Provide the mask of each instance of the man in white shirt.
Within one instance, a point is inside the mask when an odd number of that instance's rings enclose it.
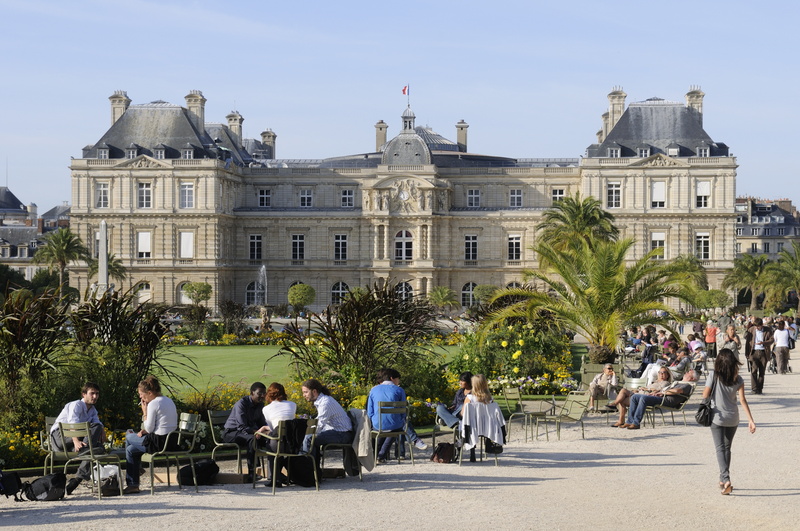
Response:
[[[79,452],[87,450],[90,443],[96,453],[105,453],[103,442],[105,438],[104,428],[98,417],[96,406],[100,392],[98,383],[86,382],[81,391],[82,398],[66,404],[56,419],[50,433],[51,446],[56,450],[63,451],[60,423],[75,423],[90,422],[90,442],[83,439],[75,438],[65,441],[67,451]],[[67,494],[71,494],[81,481],[91,477],[91,461],[83,461],[78,470],[75,477],[69,481],[66,488]]]
[[[786,374],[788,365],[790,341],[790,333],[783,320],[779,320],[777,323],[777,328],[773,331],[774,342],[774,351],[780,374]]]

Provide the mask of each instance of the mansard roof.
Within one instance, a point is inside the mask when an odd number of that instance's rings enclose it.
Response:
[[[185,108],[159,100],[147,104],[131,105],[98,141],[97,143],[84,149],[83,158],[97,158],[99,148],[109,149],[108,158],[125,158],[127,147],[134,144],[140,147],[139,154],[153,156],[155,149],[165,149],[164,157],[168,159],[181,158],[181,151],[189,146],[194,149],[194,158],[215,158],[226,159],[232,157],[239,163],[249,162],[252,160],[248,153],[240,148],[228,128],[221,124],[205,124],[206,131],[197,129]]]
[[[710,147],[710,156],[728,156],[728,147],[722,143],[714,142],[703,128],[701,112],[680,103],[667,101],[659,98],[652,98],[642,102],[631,103],[614,126],[601,144],[594,144],[587,149],[587,157],[608,157],[608,149],[619,147],[621,157],[637,157],[637,147],[644,143],[651,145],[651,154],[662,153],[667,155],[667,148],[673,145],[678,145],[680,157],[697,156],[697,147]]]
[[[27,212],[26,206],[11,192],[9,188],[0,185],[0,211]]]

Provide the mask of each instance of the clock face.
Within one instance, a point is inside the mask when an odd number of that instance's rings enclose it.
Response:
[[[409,197],[409,195],[407,191],[401,191],[399,194],[399,198],[404,201],[408,199]]]

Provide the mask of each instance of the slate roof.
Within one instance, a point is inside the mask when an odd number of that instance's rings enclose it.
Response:
[[[697,147],[710,147],[710,156],[728,156],[728,146],[722,143],[714,142],[702,127],[702,117],[697,110],[676,102],[671,102],[658,98],[652,98],[643,102],[631,103],[601,145],[593,144],[587,150],[587,157],[608,157],[608,148],[619,147],[621,157],[638,157],[637,149],[642,143],[651,147],[650,155],[658,153],[667,154],[667,146],[678,145],[680,157],[697,156]]]
[[[0,189],[0,211],[20,213],[18,212],[27,213],[27,207],[11,192],[9,188],[2,186]]]
[[[158,100],[147,104],[131,105],[100,139],[97,143],[84,149],[83,158],[97,158],[97,149],[104,148],[109,150],[108,157],[112,159],[126,158],[125,150],[132,144],[139,146],[138,154],[154,156],[153,150],[165,146],[165,158],[172,159],[181,158],[181,152],[188,147],[194,148],[194,158],[232,159],[239,164],[248,163],[253,160],[248,153],[238,147],[227,127],[221,124],[205,124],[206,130],[200,131],[195,127],[186,109],[180,106]]]
[[[69,219],[71,206],[68,204],[63,204],[54,207],[42,214],[40,217],[45,220],[50,220]]]

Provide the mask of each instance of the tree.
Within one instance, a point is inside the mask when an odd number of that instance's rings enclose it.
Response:
[[[556,249],[562,249],[575,240],[580,239],[590,244],[595,241],[613,241],[618,238],[619,230],[614,224],[614,216],[602,208],[602,203],[597,199],[590,196],[582,199],[580,193],[576,192],[574,197],[566,197],[562,200],[554,203],[552,207],[544,212],[543,218],[537,228],[539,235],[539,241],[547,242]]]
[[[732,299],[725,291],[719,290],[699,290],[695,298],[695,305],[699,308],[703,309],[726,308],[731,305]]]
[[[107,253],[108,265],[108,274],[110,279],[114,279],[121,283],[127,279],[127,269],[123,264],[122,260],[118,258],[112,253]],[[88,275],[90,279],[99,273],[99,259],[91,259],[88,264]]]
[[[497,286],[488,284],[483,284],[473,287],[473,296],[478,302],[482,304],[486,304],[492,298],[493,294],[497,292],[499,288]]]
[[[743,289],[751,293],[751,297],[750,312],[757,310],[757,296],[765,279],[765,275],[769,261],[766,255],[760,254],[744,254],[734,260],[733,268],[724,276],[722,284],[722,289]]]
[[[199,306],[203,302],[207,301],[211,298],[212,290],[212,286],[205,282],[192,282],[184,284],[182,290],[195,306]]]
[[[245,320],[247,313],[244,305],[231,300],[223,300],[219,306],[219,311],[224,327],[225,334],[233,334],[240,335],[246,327]]]
[[[24,275],[18,271],[4,264],[0,264],[0,293],[5,293],[8,291],[12,291],[19,288],[26,288],[30,287],[30,283],[26,280]]]
[[[460,306],[456,292],[447,286],[437,286],[430,290],[428,294],[428,301],[434,306],[443,311],[447,308],[452,308]]]
[[[79,237],[68,228],[61,228],[44,236],[44,245],[38,248],[33,258],[33,263],[46,265],[51,269],[57,270],[59,274],[59,286],[65,287],[65,272],[70,263],[81,261],[89,262],[91,258],[88,250],[84,245]]]
[[[492,298],[492,303],[502,303],[504,299],[510,300],[511,304],[491,313],[488,323],[495,324],[514,318],[523,318],[532,323],[544,313],[560,325],[578,332],[584,336],[591,345],[612,352],[618,345],[620,332],[632,326],[655,324],[672,331],[671,322],[679,320],[677,313],[665,303],[666,299],[674,298],[692,303],[696,282],[686,276],[682,264],[652,259],[660,254],[656,250],[629,264],[625,257],[635,243],[631,238],[617,241],[580,238],[564,250],[548,243],[541,243],[534,249],[549,265],[549,271],[525,271],[525,280],[534,279],[544,285],[545,290],[541,291],[528,287],[503,289]]]
[[[295,313],[298,314],[302,312],[306,307],[315,301],[316,293],[312,286],[305,284],[296,284],[288,289],[288,301],[293,307]]]
[[[767,265],[765,273],[760,283],[760,287],[767,291],[770,299],[776,300],[774,306],[779,306],[791,291],[800,294],[800,243],[793,241],[791,243],[791,250],[785,248],[779,253],[778,260]],[[800,297],[798,297],[798,305],[796,309],[800,314]]]

